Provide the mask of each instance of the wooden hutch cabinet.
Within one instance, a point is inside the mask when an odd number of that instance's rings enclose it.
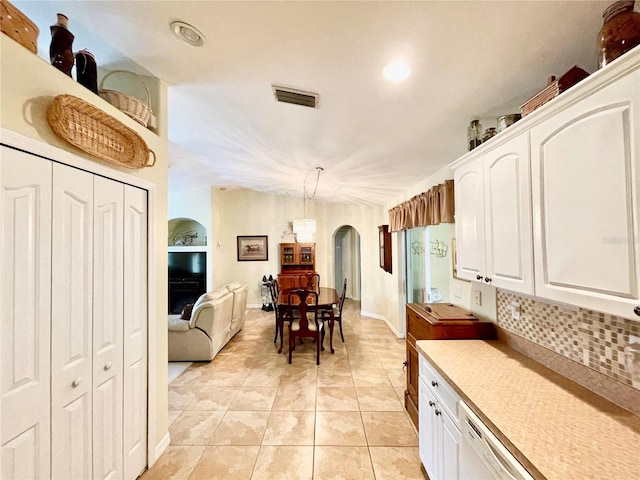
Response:
[[[419,366],[418,353],[416,347],[416,340],[478,339],[489,339],[496,338],[495,326],[492,322],[479,320],[472,314],[451,304],[443,303],[414,303],[406,305],[406,358],[407,388],[405,392],[405,408],[416,428],[418,428],[418,386]]]
[[[280,243],[280,272],[278,275],[278,281],[280,289],[294,288],[299,286],[298,279],[301,274],[311,274],[315,273],[315,243]]]

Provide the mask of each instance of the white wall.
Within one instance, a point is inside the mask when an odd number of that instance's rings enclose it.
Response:
[[[168,220],[179,218],[189,218],[197,221],[207,230],[207,243],[206,247],[202,247],[207,253],[207,276],[206,280],[207,284],[207,290],[212,290],[213,280],[213,261],[211,253],[215,246],[212,242],[212,192],[210,188],[203,188],[192,190],[186,190],[175,193],[168,192]]]
[[[156,166],[136,171],[118,169],[156,184],[155,198],[149,198],[150,210],[155,212],[153,220],[155,231],[155,258],[150,258],[150,272],[155,272],[155,278],[149,280],[155,283],[156,337],[151,339],[150,349],[150,362],[156,365],[155,385],[161,385],[150,400],[150,406],[155,412],[155,424],[148,427],[156,433],[156,443],[149,446],[152,451],[164,438],[168,431],[167,354],[167,206],[167,125],[165,112],[167,105],[166,86],[160,81],[153,89],[159,95],[158,136],[146,129],[103,100],[2,33],[0,37],[0,126],[22,135],[69,151],[92,162],[100,162],[56,136],[46,121],[46,111],[54,96],[61,94],[71,94],[95,105],[107,113],[117,118],[143,137],[148,146],[155,152],[157,159]]]

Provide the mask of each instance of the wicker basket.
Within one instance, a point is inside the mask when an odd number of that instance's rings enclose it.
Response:
[[[155,154],[146,144],[142,137],[113,117],[92,105],[77,97],[70,95],[60,95],[55,97],[47,112],[47,121],[55,133],[63,139],[86,152],[107,162],[118,166],[134,169],[154,166],[156,159]]]
[[[143,79],[135,73],[123,70],[114,70],[103,77],[100,83],[99,90],[99,95],[108,102],[145,127],[147,126],[152,115],[152,110],[149,105],[150,95],[149,89]],[[107,89],[103,89],[104,82],[110,76],[117,73],[120,74],[126,74],[131,75],[141,82],[144,87],[146,94],[146,101],[143,101],[133,96],[118,91]]]
[[[39,33],[39,29],[30,19],[14,6],[6,0],[0,0],[0,25],[1,31],[34,53],[37,53],[37,40]]]

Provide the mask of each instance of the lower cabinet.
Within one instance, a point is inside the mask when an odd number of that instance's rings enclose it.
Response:
[[[461,457],[460,452],[462,438],[456,413],[459,399],[442,378],[425,368],[427,362],[421,355],[420,361],[419,396],[419,455],[430,480],[455,480],[459,479]]]
[[[0,293],[0,374],[0,478],[38,478],[71,479],[136,478],[146,466],[147,440],[147,191],[3,146],[0,161]]]

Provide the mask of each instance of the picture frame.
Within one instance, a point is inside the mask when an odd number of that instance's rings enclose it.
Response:
[[[268,261],[268,235],[257,235],[255,236],[237,236],[237,261]]]

